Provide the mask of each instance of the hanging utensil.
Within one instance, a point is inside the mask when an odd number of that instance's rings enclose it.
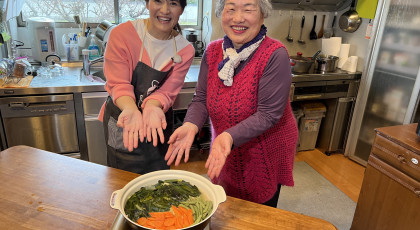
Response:
[[[325,15],[323,15],[321,27],[321,29],[319,30],[317,38],[322,38],[324,34],[324,29]]]
[[[305,42],[302,38],[302,34],[305,20],[305,16],[302,16],[301,28],[300,35],[300,39],[298,41],[299,43],[304,44],[305,44]]]
[[[75,22],[79,27],[79,29],[82,27],[80,26],[81,24],[80,16],[79,15],[74,15],[73,17]]]
[[[317,35],[315,31],[315,30],[317,15],[314,15],[314,21],[312,29],[310,32],[310,40],[315,40],[317,39]]]
[[[332,33],[331,37],[335,37],[335,29],[334,29],[337,13],[336,11],[335,14],[333,18],[332,25]]]
[[[356,31],[359,27],[362,21],[362,20],[355,9],[355,0],[352,0],[351,6],[349,10],[342,14],[339,19],[339,27],[345,32],[347,32],[351,33]]]
[[[320,54],[321,50],[319,50],[313,55],[312,60],[315,60],[318,55]]]
[[[286,39],[288,40],[286,41],[293,42],[293,38],[290,36],[291,26],[292,28],[293,15],[291,10],[290,12],[289,27],[288,31],[288,35]]]

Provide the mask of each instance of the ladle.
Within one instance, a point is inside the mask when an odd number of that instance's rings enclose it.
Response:
[[[290,13],[290,17],[289,24],[288,35],[286,39],[288,40],[286,41],[293,42],[293,38],[290,36],[291,26],[292,28],[293,15],[291,11]]]
[[[304,25],[305,20],[305,16],[302,16],[301,28],[300,35],[300,39],[297,41],[300,42],[298,43],[305,44],[305,42],[302,38],[302,33]]]

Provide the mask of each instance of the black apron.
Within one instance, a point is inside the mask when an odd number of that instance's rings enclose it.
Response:
[[[146,142],[146,137],[144,143],[138,142],[139,146],[131,152],[123,146],[123,129],[116,125],[121,111],[113,102],[112,98],[108,97],[105,108],[103,121],[106,144],[107,144],[107,156],[108,166],[136,173],[143,174],[157,170],[170,169],[164,158],[169,146],[166,142],[168,141],[170,136],[173,132],[173,111],[171,107],[165,114],[167,124],[167,128],[163,131],[165,139],[165,143],[161,144],[159,140],[157,147],[153,146],[152,142]],[[134,90],[136,97],[136,104],[141,112],[141,105],[144,99],[163,84],[167,78],[172,68],[166,72],[158,71],[139,61],[133,72],[131,84],[134,86]]]

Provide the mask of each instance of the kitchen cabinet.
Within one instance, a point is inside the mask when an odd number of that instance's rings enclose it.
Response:
[[[420,140],[416,134],[416,130],[417,124],[409,124],[375,129],[376,133],[374,143],[369,158],[351,229],[353,230],[378,229],[384,230],[405,229],[403,230],[417,229],[420,225]]]

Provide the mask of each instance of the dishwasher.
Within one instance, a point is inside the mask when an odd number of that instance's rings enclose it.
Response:
[[[107,98],[109,94],[106,92],[90,92],[88,93],[82,93],[84,116],[87,145],[89,161],[103,165],[107,166],[107,150],[102,122],[98,120],[98,116],[101,108]]]
[[[0,98],[1,127],[0,131],[1,139],[2,150],[17,145],[25,145],[57,153],[64,154],[74,157],[80,156],[76,124],[76,119],[74,105],[73,94],[66,94],[62,95],[25,96],[17,97],[8,97]]]

